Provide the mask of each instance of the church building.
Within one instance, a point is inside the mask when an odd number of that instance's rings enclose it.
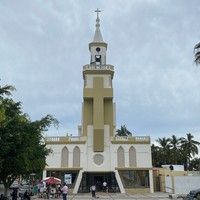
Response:
[[[110,192],[129,193],[127,192],[140,193],[153,192],[153,185],[152,166],[150,136],[116,136],[116,109],[113,100],[113,86],[112,82],[114,77],[114,66],[106,63],[107,44],[103,39],[100,29],[100,23],[99,14],[100,10],[97,9],[96,29],[93,40],[89,45],[90,57],[90,64],[84,65],[82,70],[84,84],[83,89],[82,116],[82,124],[78,128],[78,136],[65,136],[45,137],[46,147],[52,149],[52,153],[48,155],[46,159],[47,165],[43,172],[43,178],[51,176],[56,177],[61,179],[63,183],[66,182],[71,193],[81,193],[90,192],[90,186],[95,183],[98,191],[104,191],[103,182],[107,182],[107,191]]]

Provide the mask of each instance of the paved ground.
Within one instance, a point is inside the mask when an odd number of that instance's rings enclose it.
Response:
[[[139,194],[130,194],[112,193],[96,193],[96,196],[100,198],[98,199],[102,199],[121,200],[132,200],[130,199],[137,200],[169,200],[169,194],[165,193],[157,193],[149,194],[151,193]],[[81,194],[69,194],[67,200],[92,200],[91,193],[83,193]],[[32,200],[43,200],[42,198],[32,197]],[[55,198],[58,200],[63,200],[60,198]]]
[[[135,194],[130,194],[112,193],[103,193],[97,192],[96,195],[100,199],[104,200],[108,199],[115,200],[132,200],[130,199],[137,200],[169,200],[169,194],[167,193],[163,193],[159,192],[155,193]],[[91,193],[83,193],[79,194],[68,194],[68,196],[67,200],[92,200]],[[46,200],[48,199],[38,198],[38,196],[34,196],[30,198],[32,199],[30,200]],[[62,200],[62,198],[56,198],[54,199],[49,199],[52,200]],[[3,189],[0,185],[0,193],[3,193]],[[20,198],[17,200],[21,200]],[[180,200],[183,198],[179,198]],[[8,195],[10,192],[9,190]]]

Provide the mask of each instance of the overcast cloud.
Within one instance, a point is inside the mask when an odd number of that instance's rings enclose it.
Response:
[[[23,111],[29,114],[31,120],[39,119],[51,113],[60,123],[59,129],[52,128],[45,134],[51,136],[71,134],[78,135],[77,126],[81,124],[81,108],[83,92],[82,66],[90,62],[90,53],[87,47],[94,37],[96,14],[94,11],[97,7],[102,10],[100,17],[101,31],[104,41],[108,43],[107,58],[107,64],[115,65],[114,88],[114,99],[117,111],[117,128],[124,124],[135,136],[151,136],[152,141],[164,137],[171,137],[173,133],[178,137],[186,137],[186,133],[192,133],[196,140],[200,140],[200,67],[196,67],[193,62],[194,58],[193,48],[200,40],[200,4],[199,0],[92,0],[33,0],[0,0],[0,85],[14,85],[17,90],[13,95],[14,100],[22,102]]]

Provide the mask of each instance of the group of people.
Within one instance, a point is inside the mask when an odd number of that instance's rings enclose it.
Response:
[[[54,195],[54,197],[60,197],[62,193],[63,200],[67,200],[68,187],[67,186],[65,182],[63,186],[59,185],[56,186],[55,191],[56,192],[51,192],[51,188],[49,183],[46,187],[47,200],[48,199],[50,198],[50,195]]]
[[[56,194],[57,196],[55,197],[60,197],[62,193],[63,200],[67,200],[68,187],[67,186],[65,182],[63,185],[64,186],[58,185],[57,185],[55,189],[56,190]],[[18,189],[16,188],[14,188],[12,193],[11,194],[12,200],[17,200],[18,198]],[[50,198],[51,192],[51,188],[49,183],[47,186],[46,184],[46,192],[45,192],[47,196],[46,196],[48,200]],[[22,196],[21,197],[22,200],[30,200],[30,195],[28,191],[25,191],[24,195]],[[38,187],[38,191],[37,192],[38,194],[42,193],[42,191],[40,187]],[[3,193],[0,197],[0,200],[6,200],[6,198],[4,198]]]
[[[63,186],[59,185],[57,185],[56,189],[56,193],[58,196],[56,197],[60,197],[61,193],[62,194],[63,200],[67,200],[68,188],[68,187],[65,182]],[[96,189],[96,184],[93,184],[90,188],[90,190],[92,194],[92,198],[100,198],[96,196],[96,192],[97,188]],[[12,196],[12,200],[17,200],[17,189],[14,189],[11,195]],[[49,200],[51,192],[49,191],[51,190],[50,185],[47,185],[46,190],[47,197]],[[23,194],[25,195],[22,197],[24,200],[30,200],[30,196],[27,191]],[[107,191],[107,182],[104,181],[102,185],[103,187],[103,189],[106,193]],[[0,200],[4,200],[1,196],[1,199]],[[38,190],[38,193],[40,193],[40,190]]]
[[[11,194],[12,200],[17,200],[18,196],[18,189],[16,188],[14,188],[12,193]],[[21,199],[26,200],[30,200],[30,195],[27,190],[26,190],[24,194],[21,198]],[[1,200],[5,200],[6,198],[5,199],[1,198]]]

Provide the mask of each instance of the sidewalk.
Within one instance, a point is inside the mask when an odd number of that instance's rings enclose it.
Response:
[[[112,193],[103,193],[97,192],[96,195],[99,199],[103,199],[120,200],[132,200],[130,199],[137,200],[145,200],[143,199],[150,200],[168,200],[169,198],[169,194],[167,193],[154,193],[136,194],[130,194]],[[68,194],[67,200],[92,200],[91,193],[80,193],[78,194]],[[39,198],[36,196],[32,197],[31,196],[31,200],[43,200],[43,198]],[[56,198],[53,200],[62,200],[62,198]],[[50,200],[52,200],[51,198]]]

